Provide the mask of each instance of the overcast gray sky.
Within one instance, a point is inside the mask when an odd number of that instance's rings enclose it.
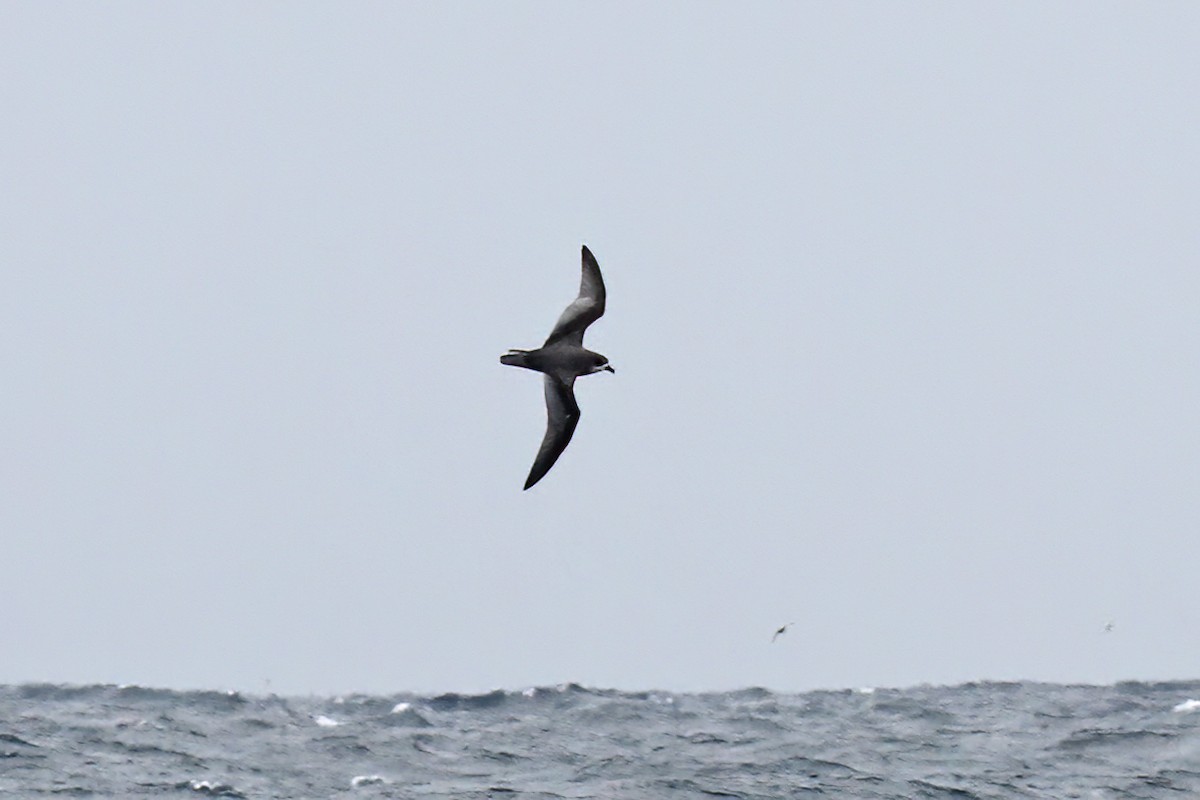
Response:
[[[0,10],[0,537],[0,681],[118,682],[293,692],[485,690],[572,681],[619,688],[716,689],[761,685],[783,690],[993,679],[1096,680],[1200,676],[1200,147],[1200,7],[1193,3],[594,3],[6,3]],[[608,310],[586,339],[617,368],[576,385],[583,420],[565,456],[534,490],[520,491],[545,426],[539,377],[497,363],[506,348],[538,346],[578,288],[580,243],[595,251],[608,285]]]

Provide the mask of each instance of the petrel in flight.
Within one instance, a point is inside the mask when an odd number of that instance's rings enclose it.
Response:
[[[586,245],[582,249],[582,277],[579,295],[563,312],[542,347],[531,351],[513,349],[499,358],[502,364],[521,367],[544,373],[544,391],[547,410],[547,427],[545,435],[524,486],[526,491],[545,476],[569,443],[580,417],[580,410],[575,399],[573,388],[576,377],[603,371],[614,372],[607,357],[584,348],[582,342],[586,328],[602,316],[605,309],[606,293],[598,263]]]
[[[794,622],[790,622],[780,627],[780,628],[775,631],[770,642],[774,643],[777,638],[782,635],[785,634],[788,628],[795,624]]]

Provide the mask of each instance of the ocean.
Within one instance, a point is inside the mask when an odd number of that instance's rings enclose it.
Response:
[[[16,685],[0,687],[0,797],[347,798],[859,798],[868,799],[1075,798],[1200,798],[1200,680],[1096,686],[1035,683],[986,683],[782,694],[756,688],[720,693],[623,692],[570,685],[481,694],[293,697],[119,686]]]

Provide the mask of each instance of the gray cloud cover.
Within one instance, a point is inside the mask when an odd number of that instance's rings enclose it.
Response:
[[[1200,601],[1198,192],[1197,7],[1186,3],[653,5],[8,3],[0,27],[0,172],[0,459],[4,548],[0,681],[98,681],[290,691],[489,689],[571,681],[626,688],[832,687],[999,678],[1100,681],[1195,676]],[[540,382],[496,362],[506,347],[538,343],[577,288],[579,244],[594,249],[609,287],[608,313],[587,334],[619,372],[577,387],[583,417],[571,446],[542,484],[520,491],[544,425]],[[773,646],[773,629],[797,621]]]

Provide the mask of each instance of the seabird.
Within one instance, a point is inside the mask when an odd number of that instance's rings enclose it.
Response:
[[[790,622],[780,627],[780,628],[775,631],[770,642],[774,643],[777,638],[785,633],[789,627],[795,624],[794,622]]]
[[[598,263],[586,244],[582,249],[582,275],[579,295],[563,312],[542,347],[532,351],[512,349],[499,359],[502,364],[535,370],[544,374],[544,391],[547,410],[547,430],[524,486],[525,491],[545,476],[569,443],[580,417],[580,410],[575,400],[573,385],[577,377],[603,371],[614,372],[607,357],[584,348],[582,342],[586,328],[602,316],[605,309],[606,293]]]

